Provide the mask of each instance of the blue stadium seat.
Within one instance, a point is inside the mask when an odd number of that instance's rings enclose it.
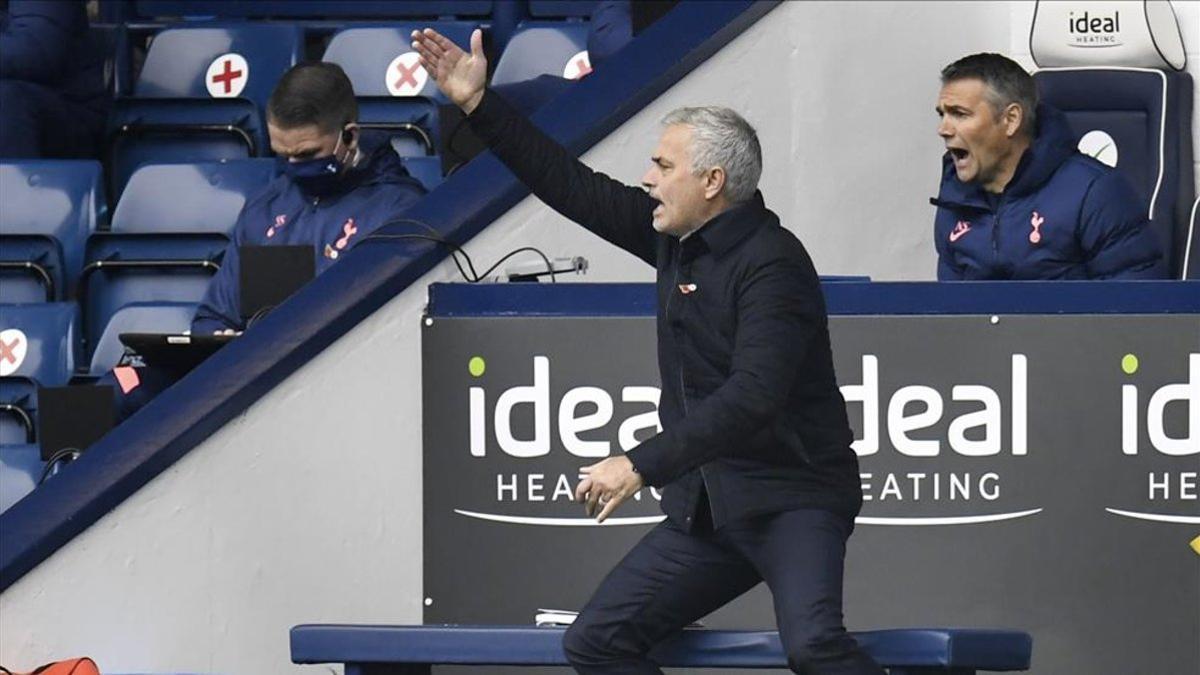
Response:
[[[0,445],[0,514],[34,489],[43,470],[44,465],[41,459],[39,446],[31,444]]]
[[[256,0],[252,2],[231,2],[227,0],[135,0],[136,15],[145,18],[192,16],[213,16],[225,18],[310,18],[316,15],[326,18],[386,18],[464,16],[487,16],[493,9],[493,0],[426,0],[398,2],[394,0],[344,0],[322,3],[314,9],[313,3],[293,0]]]
[[[0,302],[9,303],[56,301],[72,297],[83,259],[84,241],[106,215],[100,163],[92,161],[60,160],[26,160],[0,163],[0,193],[3,203],[0,213]]]
[[[61,386],[69,383],[75,371],[79,329],[79,311],[76,303],[41,303],[17,305],[0,304],[0,444],[34,442],[37,425],[37,390],[39,386]]]
[[[565,18],[572,17],[589,18],[599,0],[529,0],[529,15],[538,19],[547,18]]]
[[[132,171],[143,163],[231,159],[269,155],[269,148],[262,111],[279,77],[302,57],[303,35],[298,26],[249,22],[171,27],[154,36],[131,97],[116,100],[109,124],[112,136],[110,178],[114,194],[119,194]]]
[[[275,177],[275,161],[270,159],[244,159],[215,162],[143,165],[131,177],[113,213],[111,231],[115,233],[207,233],[228,234],[247,200],[262,189]]]
[[[1192,139],[1193,82],[1190,75],[1144,68],[1065,67],[1039,70],[1034,75],[1042,100],[1064,112],[1074,132],[1081,137],[1081,150],[1111,164],[1113,159],[1146,201],[1150,218],[1165,248],[1171,277],[1181,279],[1186,248],[1189,214],[1194,198]]]
[[[87,259],[80,285],[79,301],[83,311],[83,356],[89,359],[105,326],[121,308],[134,303],[198,303],[203,297],[213,274],[219,269],[219,260],[227,243],[224,235],[180,233],[165,234],[119,233],[98,233],[89,238]]]
[[[133,303],[118,310],[109,321],[98,341],[91,360],[89,374],[93,376],[101,376],[118,364],[126,349],[118,337],[123,333],[181,333],[189,329],[196,307],[194,303]]]
[[[433,155],[436,150],[438,131],[437,105],[448,102],[435,83],[416,62],[417,56],[411,47],[411,32],[424,27],[433,27],[464,48],[469,48],[469,36],[479,24],[471,22],[432,21],[346,28],[333,35],[323,57],[324,61],[338,64],[346,71],[359,101],[359,124],[366,129],[382,129],[394,135],[393,145],[402,156]]]
[[[492,78],[492,85],[498,85],[526,81],[542,75],[551,75],[575,80],[591,71],[586,52],[589,24],[585,22],[570,22],[527,21],[520,24],[500,57]]]
[[[0,377],[0,445],[31,443],[36,442],[37,396],[37,385],[28,377]]]
[[[430,157],[407,157],[402,160],[408,173],[421,182],[426,189],[431,191],[439,185],[443,179],[441,171],[441,159],[435,156]]]
[[[0,305],[0,377],[25,377],[42,386],[59,386],[67,384],[75,371],[79,315],[77,304],[69,303],[9,304]]]

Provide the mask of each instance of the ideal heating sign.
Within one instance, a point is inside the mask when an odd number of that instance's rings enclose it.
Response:
[[[837,372],[855,436],[864,504],[859,523],[886,526],[968,525],[1035,517],[1066,495],[1100,482],[1098,507],[1111,515],[1171,522],[1197,522],[1197,459],[1200,453],[1200,345],[1159,344],[1180,332],[1140,330],[1119,318],[837,317],[831,322]],[[660,430],[658,376],[651,319],[493,319],[444,321],[426,331],[426,404],[426,489],[453,484],[451,510],[461,518],[529,526],[596,526],[572,500],[581,467],[629,450]],[[647,487],[604,526],[644,524],[660,521],[659,491]],[[1138,321],[1174,321],[1173,317],[1139,317]]]

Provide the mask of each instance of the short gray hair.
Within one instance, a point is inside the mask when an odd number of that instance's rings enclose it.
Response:
[[[982,81],[986,86],[986,97],[998,122],[1005,109],[1013,102],[1022,108],[1023,115],[1020,131],[1030,138],[1036,136],[1037,120],[1036,112],[1039,101],[1038,91],[1033,77],[1016,62],[1002,55],[993,53],[978,53],[961,58],[941,70],[941,81],[943,85],[959,80],[974,79]]]
[[[709,106],[679,108],[668,113],[662,120],[664,126],[683,125],[690,127],[692,131],[691,148],[693,173],[697,175],[714,167],[721,167],[726,175],[724,191],[728,199],[734,203],[745,202],[754,196],[762,170],[762,155],[761,148],[755,129],[735,111],[722,107]]]

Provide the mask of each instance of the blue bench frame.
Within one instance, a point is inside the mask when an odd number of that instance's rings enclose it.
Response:
[[[295,664],[345,663],[345,675],[429,675],[434,665],[567,666],[562,647],[563,628],[516,626],[387,626],[318,624],[293,626],[290,633],[291,657]],[[868,631],[853,634],[861,646],[893,675],[971,675],[979,671],[1017,671],[1029,669],[1032,653],[1032,636],[1021,631],[1001,630],[927,628]],[[787,661],[776,631],[688,630],[656,647],[651,656],[665,667],[696,667],[787,668]]]

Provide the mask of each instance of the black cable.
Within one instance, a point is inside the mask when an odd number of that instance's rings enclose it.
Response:
[[[53,453],[46,463],[42,473],[36,485],[42,485],[50,475],[51,472],[60,461],[69,458],[68,464],[78,458],[82,453],[76,448],[63,448]]]
[[[456,245],[441,238],[427,235],[408,233],[410,234],[372,234],[360,240],[356,246],[363,244],[371,240],[421,240],[454,246]],[[461,276],[470,283],[477,283],[480,279],[467,273],[452,249],[451,256]],[[467,256],[467,262],[474,275],[474,271],[469,256]],[[467,255],[464,250],[463,255]]]
[[[424,222],[416,219],[408,218],[399,218],[387,221],[380,226],[376,231],[391,224],[403,224],[407,223],[417,225],[423,228],[433,236],[434,240],[447,245],[452,248],[452,255],[456,253],[461,253],[465,259],[471,272],[471,276],[478,280],[479,276],[476,271],[470,257],[462,247],[456,243],[447,239],[436,229]]]
[[[478,273],[469,254],[458,244],[445,238],[435,228],[419,220],[407,218],[401,218],[385,221],[375,232],[358,241],[358,245],[370,240],[425,240],[445,245],[451,248],[451,256],[461,276],[470,283],[477,283],[483,280],[501,264],[515,255],[527,251],[536,253],[541,257],[545,264],[552,283],[557,281],[556,276],[557,272],[548,256],[539,249],[532,247],[522,247],[511,251],[482,273]],[[377,231],[387,226],[406,223],[415,224],[429,231],[430,235],[412,233],[396,234],[381,233]],[[461,254],[465,260],[470,274],[461,265],[456,254]]]
[[[254,324],[260,320],[276,307],[276,305],[267,305],[256,310],[254,314],[247,319],[245,326],[247,330]]]

